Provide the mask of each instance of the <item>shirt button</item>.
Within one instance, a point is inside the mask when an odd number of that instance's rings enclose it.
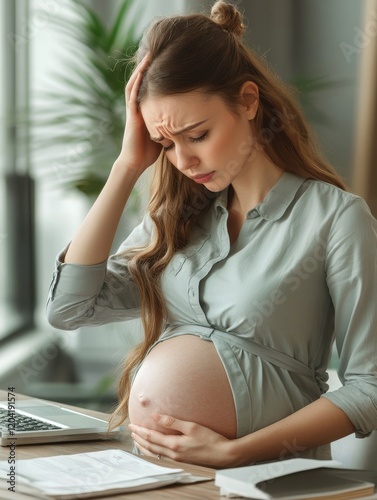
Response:
[[[189,288],[188,293],[189,291],[189,295],[192,299],[195,295],[195,293],[193,288]]]
[[[248,214],[247,218],[250,219],[258,217],[258,213],[256,209],[252,209],[254,210],[251,210]]]

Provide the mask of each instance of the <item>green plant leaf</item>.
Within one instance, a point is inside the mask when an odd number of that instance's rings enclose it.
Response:
[[[307,94],[313,92],[317,92],[321,90],[336,89],[349,83],[347,80],[336,80],[330,79],[324,76],[312,77],[297,76],[290,80],[291,82],[298,91],[299,92]]]
[[[107,41],[105,49],[108,52],[113,51],[117,47],[116,42],[119,36],[120,31],[123,27],[125,18],[128,15],[133,3],[132,0],[124,0],[116,14],[115,18],[115,22],[108,35]],[[131,38],[135,38],[135,24],[131,25],[132,26],[128,26],[128,32]],[[139,8],[135,15],[135,20],[140,18],[141,9]]]
[[[91,172],[87,172],[79,179],[75,181],[71,181],[67,183],[67,187],[73,188],[88,196],[94,196],[98,194],[102,189],[105,183],[106,179],[96,174]]]
[[[114,382],[114,378],[109,375],[105,375],[107,376],[102,377],[95,387],[93,388],[93,392],[92,397],[98,397],[103,395],[104,394],[113,386]]]

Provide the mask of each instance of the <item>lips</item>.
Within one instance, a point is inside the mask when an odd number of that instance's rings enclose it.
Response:
[[[212,172],[205,174],[199,174],[195,176],[192,178],[195,182],[200,183],[205,183],[210,181],[215,173],[213,170]]]

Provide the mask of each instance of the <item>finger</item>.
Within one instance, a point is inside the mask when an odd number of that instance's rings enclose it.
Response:
[[[132,84],[135,80],[137,76],[137,74],[141,71],[145,71],[146,67],[149,65],[150,61],[150,53],[148,52],[138,64],[134,69],[128,81],[132,86]]]
[[[144,444],[148,442],[152,444],[160,444],[162,439],[164,438],[164,435],[160,432],[143,427],[133,424],[129,424],[128,427],[132,432],[131,437],[142,444]],[[139,438],[143,441],[138,441],[137,438]]]
[[[144,454],[150,456],[168,456],[169,452],[167,448],[159,446],[145,439],[139,435],[132,433],[131,437],[132,437],[137,448]]]
[[[158,454],[153,454],[153,453],[149,451],[141,445],[139,443],[135,442],[135,444],[139,452],[140,451],[143,455],[148,456],[152,456],[156,457]]]
[[[140,62],[138,66],[140,71],[145,71],[145,70],[150,64],[151,60],[151,56],[150,52],[147,52]]]
[[[125,91],[125,95],[126,105],[128,105],[131,103],[136,101],[139,88],[141,83],[142,77],[143,76],[141,72],[136,71],[132,78],[132,82],[130,79],[126,87]]]
[[[144,455],[153,457],[159,459],[163,457],[165,459],[171,459],[177,461],[182,461],[179,452],[174,452],[169,448],[156,446],[151,444],[147,442],[143,445],[140,437],[140,442],[134,441],[136,448]]]
[[[175,434],[171,435],[165,434],[161,432],[132,424],[128,424],[128,428],[132,431],[131,436],[134,441],[146,449],[150,450],[153,453],[168,456],[170,449],[180,447],[182,443],[180,441],[182,437]]]
[[[129,99],[132,91],[135,87],[138,89],[140,83],[140,81],[138,85],[138,80],[140,80],[140,76],[142,76],[144,71],[146,70],[150,63],[150,55],[151,54],[147,53],[142,60],[135,68],[130,77],[126,86],[125,92],[126,94],[126,99]]]
[[[172,429],[186,435],[190,433],[194,429],[195,424],[191,422],[181,420],[168,415],[156,414],[152,413],[152,417],[155,422],[158,422],[158,424],[165,428]]]
[[[142,79],[142,73],[138,73],[137,77],[133,86],[130,91],[128,97],[126,94],[126,105],[128,108],[132,108],[133,111],[137,111],[137,100],[138,94]]]

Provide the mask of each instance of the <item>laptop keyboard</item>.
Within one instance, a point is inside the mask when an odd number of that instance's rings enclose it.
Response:
[[[26,416],[16,411],[11,413],[12,417],[12,424],[15,423],[15,432],[26,431],[28,432],[33,431],[37,431],[59,429],[63,428],[53,424],[47,423],[43,421],[36,418]],[[10,422],[8,410],[4,409],[0,409],[0,428],[8,428],[9,422]]]

